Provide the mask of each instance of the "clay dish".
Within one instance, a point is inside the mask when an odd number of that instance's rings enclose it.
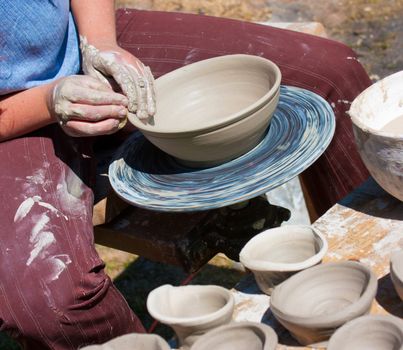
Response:
[[[317,231],[310,226],[298,225],[288,225],[280,227],[269,229],[257,235],[247,242],[240,253],[240,262],[253,273],[256,281],[262,292],[270,295],[274,287],[295,273],[320,263],[327,251],[328,245],[326,239]]]
[[[392,255],[390,263],[390,274],[392,281],[397,293],[402,301],[403,301],[403,250],[399,250],[401,251],[394,252]]]
[[[388,315],[366,315],[350,321],[336,331],[330,339],[327,349],[330,350],[403,350],[403,321],[395,317]]]
[[[403,71],[401,71],[382,79],[365,90],[353,101],[349,113],[352,118],[354,134],[360,155],[373,178],[377,181],[382,188],[398,199],[403,200],[403,91],[402,87],[403,77]]]
[[[374,273],[361,263],[347,261],[343,262],[321,264],[297,273],[275,288],[271,296],[271,309],[276,319],[303,345],[310,345],[327,340],[337,328],[352,319],[368,313],[377,290],[377,279]]]
[[[147,124],[134,117],[129,120],[143,133],[146,138],[163,151],[173,156],[186,165],[196,167],[207,167],[220,164],[244,154],[258,144],[263,138],[279,100],[281,73],[278,67],[272,62],[262,57],[240,54],[217,57],[193,63],[173,71],[155,80],[157,108],[156,115]]]
[[[245,321],[246,322],[233,322],[229,324],[221,326],[206,333],[195,342],[191,348],[191,350],[229,350],[275,350],[279,339],[272,328],[265,324]]]
[[[234,307],[234,298],[230,291],[220,286],[208,285],[196,285],[180,286],[164,285],[151,291],[147,299],[147,308],[152,317],[161,322],[173,328],[177,336],[179,345],[184,349],[188,349],[195,341],[199,336],[211,329],[227,323],[231,320]]]
[[[171,349],[169,345],[163,338],[158,335],[154,334],[145,334],[134,333],[128,334],[117,337],[103,344],[99,345],[91,345],[80,349],[83,350],[130,350],[134,349],[149,350],[169,350]]]

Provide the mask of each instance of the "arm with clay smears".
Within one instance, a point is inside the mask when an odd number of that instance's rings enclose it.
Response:
[[[119,47],[116,40],[114,1],[108,0],[72,0],[71,5],[80,36],[82,56],[83,58],[83,69],[85,73],[105,83],[109,83],[106,77],[112,77],[129,100],[128,108],[129,114],[129,119],[135,117],[146,120],[155,114],[155,101],[154,82],[152,74],[149,68],[143,65],[143,63],[127,51]]]

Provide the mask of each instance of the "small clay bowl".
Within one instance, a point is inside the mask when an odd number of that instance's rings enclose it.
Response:
[[[184,66],[158,78],[155,82],[157,109],[156,115],[146,124],[135,117],[130,118],[131,123],[135,125],[150,142],[185,165],[193,167],[210,167],[233,159],[247,152],[259,143],[263,138],[279,100],[281,73],[278,67],[273,62],[258,56],[238,54],[211,58]]]
[[[369,268],[358,262],[347,261],[343,262],[321,264],[297,273],[275,288],[271,296],[271,310],[276,319],[286,328],[298,342],[304,345],[310,345],[327,340],[337,328],[350,320],[368,313],[377,290],[377,277]]]
[[[358,150],[363,161],[372,176],[384,190],[402,201],[403,201],[403,105],[403,91],[402,87],[403,77],[403,70],[385,78],[372,85],[361,93],[352,103],[349,113],[352,118],[353,125],[353,129]]]
[[[134,349],[149,350],[169,350],[171,349],[169,345],[163,338],[158,335],[154,334],[142,334],[136,333],[134,334],[128,334],[117,337],[103,344],[99,345],[92,345],[85,347],[81,348],[81,350],[130,350]]]
[[[256,281],[261,291],[269,295],[271,294],[274,287],[288,278],[295,273],[313,266],[320,263],[327,251],[328,245],[326,239],[316,230],[310,226],[298,225],[288,225],[280,227],[269,229],[253,237],[243,248],[240,253],[240,262],[253,273]]]
[[[390,275],[395,289],[401,300],[403,300],[403,250],[399,250],[401,251],[394,252],[391,257],[390,264]]]
[[[196,341],[191,348],[191,350],[263,350],[275,350],[278,343],[278,337],[272,328],[265,324],[245,321],[246,322],[234,322],[221,326],[210,331],[205,334]]]
[[[337,330],[331,337],[328,344],[327,350],[403,350],[403,321],[390,315],[366,315],[348,322]]]
[[[188,349],[196,340],[200,336],[211,329],[231,322],[234,306],[234,299],[232,293],[228,290],[222,287],[213,285],[193,285],[181,286],[163,285],[150,292],[147,299],[147,308],[151,316],[157,320],[171,327],[175,332],[177,336],[179,345],[184,349]]]

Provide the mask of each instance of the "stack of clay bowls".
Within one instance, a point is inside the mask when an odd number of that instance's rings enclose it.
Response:
[[[143,133],[146,138],[163,151],[177,158],[180,162],[193,167],[210,167],[233,159],[252,149],[263,138],[279,100],[281,73],[278,67],[272,62],[262,57],[238,54],[212,58],[191,64],[171,72],[157,79],[155,83],[157,107],[156,115],[147,124],[134,117],[129,120]]]
[[[163,285],[150,292],[147,301],[147,308],[151,316],[155,319],[171,327],[176,334],[179,346],[183,349],[189,349],[196,340],[203,334],[215,328],[228,323],[231,321],[234,307],[234,299],[232,293],[223,287],[211,285],[193,285],[181,286]]]
[[[381,80],[371,86],[365,90],[353,101],[349,113],[352,118],[354,134],[360,155],[366,166],[374,179],[389,193],[399,199],[403,200],[403,105],[403,91],[402,87],[403,77],[403,70]]]
[[[390,275],[395,288],[397,293],[402,301],[403,299],[403,250],[401,250],[393,253],[391,257],[390,264]]]
[[[316,230],[309,226],[297,225],[289,225],[280,227],[269,229],[253,237],[243,248],[240,253],[240,261],[246,268],[252,272],[259,287],[263,292],[270,295],[274,287],[288,278],[295,273],[313,266],[320,263],[327,251],[328,245],[324,237]]]
[[[335,330],[348,321],[368,313],[377,290],[377,279],[374,273],[361,263],[350,261],[322,264],[302,271],[291,277],[274,289],[271,296],[271,310],[278,321],[303,345],[312,345],[328,340]]]
[[[330,350],[403,350],[403,320],[397,318],[390,315],[366,315],[350,321],[337,330],[332,336],[329,341],[327,349]]]

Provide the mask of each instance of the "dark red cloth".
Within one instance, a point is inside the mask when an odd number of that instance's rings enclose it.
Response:
[[[280,68],[283,76],[282,83],[310,90],[325,98],[333,107],[337,122],[335,135],[331,144],[322,157],[300,176],[306,186],[316,211],[320,215],[364,181],[369,175],[357,152],[353,136],[350,118],[345,113],[356,96],[371,84],[369,77],[357,59],[356,54],[344,44],[316,36],[235,20],[188,14],[129,10],[119,10],[117,14],[118,22],[118,40],[120,45],[131,52],[152,68],[153,74],[157,77],[189,63],[216,56],[239,53],[263,56],[275,62]]]
[[[0,330],[8,332],[23,343],[27,349],[76,349],[85,344],[102,343],[116,336],[136,331],[144,331],[142,325],[104,271],[104,265],[94,248],[92,220],[93,193],[87,184],[91,182],[93,164],[89,139],[68,138],[58,125],[52,125],[28,136],[0,143],[0,184],[1,188],[0,199],[2,205],[0,213]]]

